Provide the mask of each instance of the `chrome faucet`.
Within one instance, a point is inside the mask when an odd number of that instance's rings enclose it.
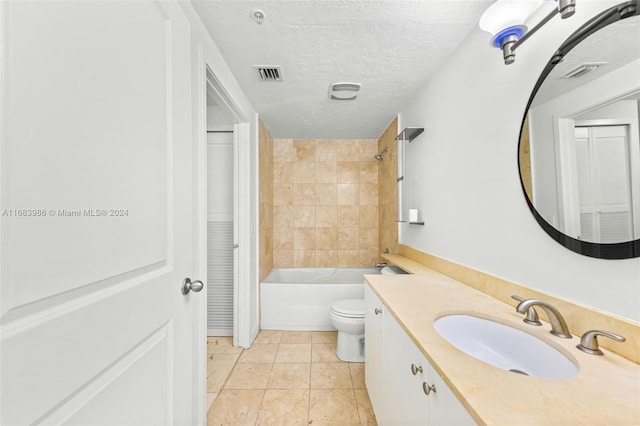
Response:
[[[622,336],[607,331],[601,330],[591,330],[584,333],[581,339],[581,341],[577,348],[584,352],[594,355],[603,355],[603,352],[599,348],[597,336],[603,336],[608,337],[619,342],[624,342],[626,339]]]
[[[383,268],[387,266],[387,263],[385,262],[376,262],[375,265],[376,268]]]
[[[565,320],[558,310],[551,304],[545,301],[537,299],[528,299],[519,303],[516,308],[516,311],[522,314],[527,313],[530,307],[538,306],[544,310],[548,318],[551,325],[551,329],[550,333],[558,337],[570,339],[572,337]]]
[[[537,313],[534,307],[530,307],[527,311],[523,320],[525,323],[536,326],[541,326],[542,324],[539,320],[538,314]],[[519,302],[523,302],[525,299],[521,297],[516,295],[512,295],[511,298],[518,301]]]

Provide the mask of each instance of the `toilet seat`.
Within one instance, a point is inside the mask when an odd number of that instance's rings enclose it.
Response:
[[[364,318],[365,314],[364,301],[363,299],[350,299],[338,301],[332,304],[329,310],[336,315],[346,318]]]

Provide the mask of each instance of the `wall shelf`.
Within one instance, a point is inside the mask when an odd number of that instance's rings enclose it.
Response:
[[[422,133],[424,132],[424,128],[412,127],[405,127],[401,132],[396,138],[396,140],[404,140],[410,142],[411,142]]]

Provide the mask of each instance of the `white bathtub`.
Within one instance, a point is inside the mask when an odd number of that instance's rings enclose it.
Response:
[[[380,274],[378,268],[280,268],[272,270],[261,285],[261,329],[278,330],[326,331],[335,330],[331,323],[329,315],[329,308],[332,303],[338,300],[364,298],[364,274]]]

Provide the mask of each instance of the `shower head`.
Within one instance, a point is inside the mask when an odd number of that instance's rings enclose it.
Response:
[[[384,150],[374,156],[375,159],[382,162],[383,156],[387,151],[388,153],[388,147],[385,147]]]

